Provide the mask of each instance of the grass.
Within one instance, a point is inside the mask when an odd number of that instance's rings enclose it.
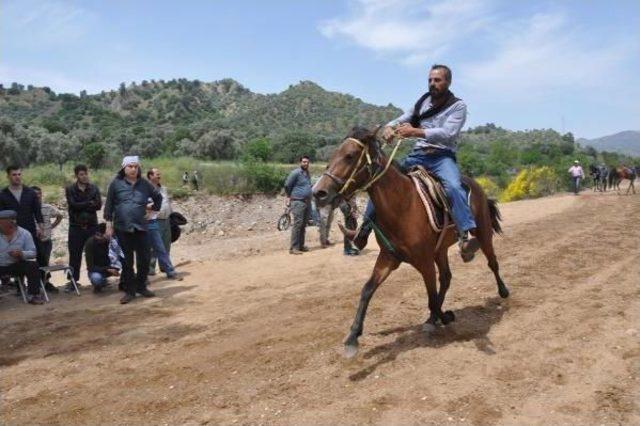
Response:
[[[200,192],[219,195],[244,194],[257,192],[251,180],[240,162],[226,161],[204,161],[189,157],[161,157],[142,161],[143,174],[152,167],[158,167],[162,173],[163,183],[174,198],[184,198],[194,194],[189,184],[185,186],[182,182],[183,171],[188,171],[190,178],[194,170],[198,171],[200,178],[199,186]],[[58,203],[64,196],[64,187],[75,181],[73,171],[74,164],[68,163],[63,166],[62,172],[57,165],[49,164],[26,167],[23,171],[23,180],[26,185],[32,185],[40,186],[43,191],[45,202]],[[110,169],[91,169],[90,178],[92,182],[98,185],[103,196],[105,196],[109,184],[118,170]],[[281,171],[284,176],[298,165],[292,164],[274,164],[275,168]],[[312,164],[311,169],[312,176],[320,176],[325,168],[325,164]]]

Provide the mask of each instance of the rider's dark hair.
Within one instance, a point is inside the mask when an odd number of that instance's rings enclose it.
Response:
[[[436,64],[432,65],[431,70],[434,70],[439,69],[444,70],[446,80],[447,80],[450,84],[452,80],[452,74],[451,70],[448,66],[441,64]]]
[[[307,155],[302,155],[299,160],[300,161],[302,161],[304,159],[310,160],[310,157]]]

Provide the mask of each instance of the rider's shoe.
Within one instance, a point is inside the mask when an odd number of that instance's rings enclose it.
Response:
[[[346,229],[342,224],[338,224],[340,231],[344,234],[346,238],[353,242],[354,246],[355,245],[359,251],[366,247],[368,240],[369,232],[363,229],[364,227],[359,228],[358,230],[354,230]]]
[[[474,257],[476,252],[480,247],[479,241],[475,237],[470,239],[468,231],[465,231],[459,240],[459,246],[460,252],[462,259],[465,263],[470,262]]]

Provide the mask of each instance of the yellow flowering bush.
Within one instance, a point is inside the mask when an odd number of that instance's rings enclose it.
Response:
[[[545,166],[523,169],[506,188],[500,197],[500,201],[504,202],[517,200],[527,198],[535,198],[552,194],[557,190],[558,182],[558,178],[555,172],[550,167]]]
[[[492,180],[486,176],[481,176],[474,179],[482,188],[489,198],[500,198],[500,189],[498,185]]]

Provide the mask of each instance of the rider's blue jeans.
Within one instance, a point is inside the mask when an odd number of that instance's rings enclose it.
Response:
[[[432,172],[440,179],[451,204],[452,212],[452,216],[457,228],[460,233],[476,228],[476,224],[472,215],[467,199],[467,193],[463,188],[461,182],[461,175],[453,156],[447,153],[443,154],[423,154],[418,151],[414,151],[403,160],[402,165],[403,169],[409,169],[414,166],[419,165]],[[372,202],[369,200],[364,215],[363,220],[375,221],[375,210]]]

